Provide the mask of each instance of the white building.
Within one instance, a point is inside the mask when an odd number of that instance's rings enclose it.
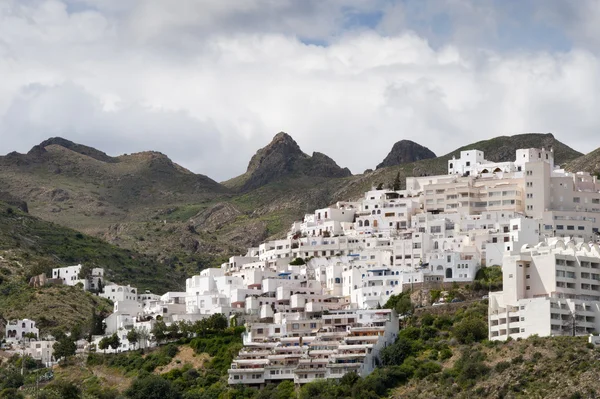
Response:
[[[395,341],[399,327],[398,318],[394,311],[386,309],[379,310],[345,310],[335,311],[314,320],[303,313],[278,314],[273,323],[258,323],[249,325],[248,330],[244,335],[244,347],[233,361],[231,367],[228,371],[230,384],[241,384],[253,386],[262,386],[267,383],[290,380],[297,384],[302,384],[325,378],[339,379],[348,372],[355,372],[362,376],[370,374],[377,366],[381,349]]]
[[[21,341],[25,341],[29,339],[24,336],[29,334],[33,335],[36,340],[39,336],[39,329],[35,325],[35,321],[28,319],[23,319],[21,320],[11,320],[7,322],[5,333],[5,338],[7,342],[15,343]]]
[[[52,279],[61,279],[64,285],[74,286],[80,283],[85,291],[96,291],[101,290],[104,279],[104,268],[93,268],[90,275],[85,278],[81,278],[80,274],[82,267],[81,263],[78,265],[52,269]]]
[[[577,243],[560,239],[552,239],[550,245],[542,243],[532,247],[526,245],[506,254],[503,265],[503,291],[490,293],[489,304],[489,335],[491,340],[504,340],[508,338],[525,338],[533,334],[541,336],[562,335],[587,335],[595,331],[600,331],[600,248],[597,244]]]
[[[134,287],[115,284],[109,284],[104,287],[104,291],[98,295],[114,302],[119,301],[138,301],[138,290]]]

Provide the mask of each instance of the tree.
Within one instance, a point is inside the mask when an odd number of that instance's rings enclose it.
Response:
[[[109,346],[114,350],[116,350],[120,345],[120,340],[117,334],[116,333],[112,333],[114,334],[109,338]]]
[[[481,341],[487,338],[488,334],[488,329],[485,322],[481,319],[472,317],[467,317],[469,318],[465,318],[455,325],[454,330],[454,334],[457,339],[463,344],[468,344]]]
[[[129,330],[126,336],[130,344],[133,344],[135,350],[135,346],[138,342],[140,337],[140,333],[134,328],[130,330]]]
[[[76,352],[76,344],[70,337],[64,336],[54,343],[53,348],[53,354],[56,359],[67,358],[75,354]]]
[[[216,314],[214,314],[210,316],[208,320],[209,322],[209,328],[220,331],[225,330],[228,326],[228,322],[226,316],[220,313]]]
[[[137,329],[139,337],[138,342],[139,340],[139,347],[147,348],[148,342],[150,338],[150,334],[146,328],[142,327],[143,328]]]
[[[402,364],[406,358],[410,356],[413,352],[413,344],[410,339],[401,336],[397,339],[395,343],[386,347],[381,350],[381,360],[384,366],[398,366]]]
[[[400,173],[398,172],[392,184],[392,190],[396,191],[400,190],[401,186],[401,184]]]
[[[144,377],[137,378],[125,392],[126,397],[132,399],[180,399],[181,397],[179,393],[174,389],[169,381],[159,376],[153,375],[148,375]]]
[[[98,348],[104,351],[104,353],[106,353],[106,349],[108,349],[110,340],[109,337],[104,337],[99,341]]]
[[[165,322],[161,320],[158,320],[154,325],[151,330],[151,333],[155,340],[159,343],[163,342],[166,339],[167,335],[167,327]]]

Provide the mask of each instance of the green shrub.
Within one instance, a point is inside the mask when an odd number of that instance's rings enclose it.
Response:
[[[495,371],[499,373],[503,373],[502,372],[510,367],[510,363],[506,361],[502,361],[498,363],[497,363],[495,367]]]
[[[468,344],[481,341],[487,338],[488,334],[488,329],[485,322],[478,318],[465,318],[455,325],[453,333],[456,338],[460,343],[464,344]]]
[[[422,379],[432,374],[433,374],[437,373],[441,371],[441,366],[437,363],[433,361],[427,361],[423,363],[422,363],[415,372],[415,377],[419,379]]]

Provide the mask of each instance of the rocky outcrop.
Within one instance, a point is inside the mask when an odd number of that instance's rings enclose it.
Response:
[[[66,139],[59,137],[54,137],[44,141],[34,148],[30,153],[37,147],[44,148],[51,145],[58,145],[80,154],[85,155],[100,161],[105,162],[111,163],[118,162],[118,158],[110,157],[105,153],[94,148],[72,142]]]
[[[18,208],[22,211],[28,213],[28,207],[27,202],[23,201],[9,193],[0,191],[0,201]]]
[[[243,179],[242,191],[246,191],[260,187],[285,176],[304,176],[334,178],[350,176],[351,172],[346,168],[341,168],[329,157],[321,153],[315,152],[312,157],[304,153],[291,136],[281,131],[273,139],[270,144],[259,150],[251,159]]]
[[[431,150],[412,141],[408,140],[402,140],[394,144],[391,151],[381,163],[377,165],[377,169],[401,164],[410,163],[425,159],[435,158],[437,156]]]

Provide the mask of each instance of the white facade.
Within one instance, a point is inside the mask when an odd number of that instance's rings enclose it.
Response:
[[[28,319],[24,319],[20,320],[11,320],[7,322],[5,333],[5,338],[7,342],[16,342],[28,340],[25,336],[27,334],[33,334],[37,340],[39,336],[39,331],[37,327],[35,327],[35,321]]]
[[[244,335],[244,347],[233,361],[229,372],[228,383],[260,386],[269,382],[279,382],[283,380],[291,380],[298,385],[326,378],[339,379],[348,372],[356,372],[363,377],[369,374],[377,367],[377,361],[381,349],[395,341],[399,327],[398,318],[394,311],[386,309],[380,310],[346,310],[334,311],[317,319],[312,319],[301,313],[279,314],[274,323],[257,323],[248,326],[248,330]]]
[[[562,335],[587,335],[592,332],[600,330],[600,247],[595,243],[590,245],[586,243],[553,239],[549,244],[541,243],[533,247],[528,246],[506,253],[503,265],[503,291],[490,293],[489,302],[489,334],[491,340],[504,340],[508,338],[525,338],[533,334],[541,336]]]
[[[78,265],[52,269],[52,279],[61,279],[64,285],[74,286],[78,284],[82,284],[84,290],[89,291],[97,291],[101,288],[104,281],[104,268],[93,268],[90,276],[84,279],[80,278],[80,274],[82,266],[81,264]]]
[[[104,287],[104,291],[98,295],[100,296],[113,301],[113,302],[120,301],[138,301],[138,289],[129,285],[125,286],[126,285],[109,284]]]

